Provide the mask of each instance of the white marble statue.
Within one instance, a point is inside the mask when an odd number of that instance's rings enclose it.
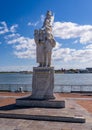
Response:
[[[36,49],[37,63],[39,63],[39,67],[50,67],[51,63],[51,56],[53,47],[55,47],[56,43],[52,34],[52,25],[53,17],[51,11],[47,11],[46,17],[44,21],[43,25],[41,29],[37,30],[34,31],[34,38],[36,45]]]

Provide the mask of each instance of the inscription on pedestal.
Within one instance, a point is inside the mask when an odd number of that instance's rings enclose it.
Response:
[[[31,98],[36,99],[50,99],[54,98],[53,94],[54,84],[54,68],[52,67],[46,68],[48,67],[40,67],[42,68],[38,67],[34,67],[33,70],[33,75],[32,90],[32,94]]]

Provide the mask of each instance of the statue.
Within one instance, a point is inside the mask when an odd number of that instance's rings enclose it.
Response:
[[[53,36],[52,31],[52,26],[53,18],[52,13],[51,11],[47,11],[46,17],[44,21],[43,26],[39,29],[34,30],[34,38],[36,45],[36,49],[37,63],[39,63],[39,67],[33,67],[32,85],[32,93],[29,97],[25,98],[19,99],[16,100],[16,104],[19,106],[25,106],[45,108],[60,108],[65,107],[65,102],[63,101],[54,100],[55,98],[53,91],[54,91],[54,67],[50,67],[51,65],[51,60],[52,50],[54,46],[55,48],[56,43]]]
[[[52,28],[53,18],[52,13],[51,11],[47,11],[46,17],[44,21],[43,25],[41,29],[37,30],[34,31],[34,38],[36,45],[36,49],[37,63],[39,63],[39,67],[50,67],[51,63],[51,59],[52,51],[53,47],[55,47],[56,43],[54,38],[52,34]]]

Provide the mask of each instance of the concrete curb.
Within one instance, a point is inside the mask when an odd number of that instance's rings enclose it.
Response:
[[[16,99],[16,105],[19,106],[23,106],[21,107],[28,106],[26,107],[30,106],[28,107],[34,107],[47,108],[65,108],[65,101],[55,100],[32,100],[28,98],[19,98],[21,99]]]
[[[4,113],[0,113],[0,118],[4,118],[15,119],[21,119],[32,120],[45,121],[49,121],[62,122],[75,123],[85,123],[85,118],[81,117],[70,117],[56,116],[42,115],[34,115],[20,114],[14,114]]]

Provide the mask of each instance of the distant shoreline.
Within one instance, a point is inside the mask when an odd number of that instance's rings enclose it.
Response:
[[[92,72],[63,72],[57,71],[59,72],[55,71],[56,74],[92,74]],[[18,72],[16,71],[12,72],[13,71],[7,72],[8,71],[4,72],[0,72],[0,74],[8,74],[12,73],[11,74],[15,73],[24,74],[33,74],[33,72],[31,71],[26,71],[20,72],[22,71]]]
[[[34,73],[31,71],[0,71],[0,73]]]

